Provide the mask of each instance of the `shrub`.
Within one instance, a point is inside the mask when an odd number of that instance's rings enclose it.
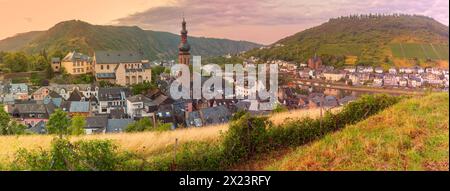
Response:
[[[227,162],[223,158],[223,150],[220,144],[212,144],[209,142],[193,142],[186,144],[182,145],[179,154],[177,154],[175,162],[172,166],[172,170],[178,170],[176,169],[185,170],[197,170],[195,171],[204,170],[222,170],[225,165],[223,162]]]
[[[265,142],[267,133],[266,132],[266,128],[272,125],[267,117],[252,117],[247,113],[239,118],[238,120],[231,122],[230,127],[225,135],[223,139],[224,156],[227,157],[226,161],[233,162],[237,162],[243,159],[247,159],[256,153],[261,151],[263,149]]]
[[[72,143],[65,139],[56,138],[52,142],[50,151],[40,150],[33,150],[29,151],[24,149],[19,150],[16,154],[12,167],[15,170],[58,170],[63,171],[72,170],[85,171],[92,170],[96,171],[113,170],[123,170],[132,169],[133,167],[129,165],[133,158],[133,155],[128,153],[121,153],[117,150],[117,146],[108,140],[101,140],[79,141]]]

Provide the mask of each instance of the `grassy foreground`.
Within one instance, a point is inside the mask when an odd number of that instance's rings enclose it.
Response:
[[[124,133],[116,134],[106,134],[75,136],[69,138],[73,141],[84,140],[88,140],[107,139],[117,143],[120,149],[124,151],[131,151],[140,154],[144,157],[150,157],[156,153],[165,152],[166,148],[171,148],[175,142],[175,139],[178,139],[178,143],[181,144],[193,141],[212,141],[216,140],[220,137],[221,133],[227,131],[228,127],[228,124],[219,125],[199,128],[178,129],[173,131],[159,132]],[[50,135],[23,135],[19,136],[0,136],[0,170],[2,165],[7,166],[4,164],[10,163],[15,154],[20,148],[33,149],[42,149],[47,150],[50,146],[52,140],[54,136]],[[312,109],[310,110],[298,110],[274,114],[270,116],[270,120],[275,124],[281,124],[287,121],[295,119],[307,117],[314,118],[320,115],[320,109]],[[338,107],[332,111],[339,111]]]
[[[325,136],[324,138],[310,144],[298,147],[287,154],[280,160],[265,165],[262,169],[271,170],[445,170],[449,170],[449,93],[439,93],[420,98],[407,99],[386,110],[359,123],[348,126],[342,130]]]

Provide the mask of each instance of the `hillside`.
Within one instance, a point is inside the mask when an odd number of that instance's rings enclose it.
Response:
[[[311,28],[280,40],[266,49],[255,49],[248,52],[247,56],[256,56],[265,60],[276,59],[281,59],[292,61],[304,62],[315,54],[324,57],[324,62],[337,66],[342,66],[346,64],[358,64],[380,66],[386,66],[399,65],[405,62],[410,65],[419,64],[425,64],[430,61],[445,60],[448,64],[449,54],[449,31],[448,27],[428,17],[422,16],[398,15],[383,16],[367,15],[355,16],[343,17],[332,19],[322,25]]]
[[[351,125],[336,133],[327,135],[322,139],[311,144],[299,147],[275,162],[259,166],[268,170],[442,170],[449,171],[449,96],[446,92],[440,94],[434,94],[421,98],[414,98],[406,100],[390,108],[355,125]]]
[[[138,27],[118,26],[106,26],[94,25],[81,21],[72,20],[59,23],[45,32],[32,32],[20,34],[0,41],[0,51],[16,51],[20,50],[29,53],[37,53],[45,49],[49,52],[60,50],[64,52],[75,50],[91,54],[95,50],[128,50],[141,51],[147,56],[152,59],[159,58],[172,58],[176,57],[177,47],[180,40],[179,36],[171,33],[146,30],[143,30]],[[215,56],[244,51],[261,46],[254,43],[243,41],[236,41],[224,39],[207,38],[199,37],[188,37],[192,48],[190,52],[194,55],[209,56]]]

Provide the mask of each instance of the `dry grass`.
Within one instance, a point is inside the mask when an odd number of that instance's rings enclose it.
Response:
[[[165,149],[174,144],[176,138],[180,144],[191,141],[205,141],[217,139],[220,137],[220,132],[225,132],[228,127],[227,123],[226,124],[220,125],[198,128],[177,129],[173,131],[159,132],[126,133],[116,134],[110,134],[88,135],[76,137],[71,137],[71,140],[81,140],[104,139],[112,140],[118,144],[122,150],[132,151],[142,154],[146,157]],[[24,136],[0,136],[0,161],[10,161],[16,151],[21,148],[34,149],[48,149],[53,138],[51,135],[28,135]],[[275,124],[280,124],[288,120],[297,118],[310,117],[312,118],[320,116],[320,109],[312,109],[310,110],[297,110],[271,115],[270,120]],[[338,111],[338,109],[333,109],[333,111]]]

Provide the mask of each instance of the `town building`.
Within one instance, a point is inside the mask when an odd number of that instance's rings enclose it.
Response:
[[[91,116],[85,118],[86,123],[85,128],[85,133],[89,135],[92,134],[98,134],[105,133],[108,125],[108,117],[106,116]]]
[[[315,55],[314,57],[309,59],[308,62],[308,67],[311,69],[317,70],[321,68],[323,63],[322,62],[322,61],[319,56]]]
[[[129,90],[130,89],[124,88],[115,87],[113,88],[100,88],[98,94],[98,103],[99,101],[98,112],[100,114],[109,114],[115,110],[122,111],[126,111],[126,98],[130,96],[131,94]]]
[[[0,95],[2,103],[7,104],[14,104],[16,100],[27,100],[29,99],[29,95],[28,94],[29,88],[27,84],[23,83],[11,83],[7,82],[9,83],[1,84],[1,89],[2,95]]]
[[[52,58],[52,68],[53,68],[55,72],[60,72],[62,68],[67,73],[72,75],[89,74],[93,72],[93,69],[92,58],[79,52],[73,51],[71,52],[70,52],[64,57],[60,63],[59,70],[58,68],[57,59],[53,60]]]
[[[5,106],[4,110],[7,112],[21,124],[31,127],[37,124],[42,121],[47,122],[50,115],[54,111],[54,107],[52,107],[48,105],[32,103],[26,103],[22,104],[6,105]]]
[[[335,82],[340,80],[344,78],[345,78],[345,74],[336,72],[325,72],[321,74],[323,75],[323,76],[327,81],[331,81]]]
[[[375,73],[382,74],[383,73],[383,69],[380,67],[376,67],[375,69]]]
[[[388,72],[389,74],[393,74],[393,75],[397,74],[397,69],[395,68],[390,68]]]
[[[111,83],[116,84],[123,86],[127,86],[140,83],[147,82],[151,82],[151,68],[148,60],[144,59],[142,54],[136,52],[126,51],[96,51],[93,60],[94,64],[94,70],[95,76],[98,81],[107,81]]]
[[[137,118],[148,117],[153,116],[153,112],[151,112],[151,109],[157,105],[153,103],[151,99],[140,94],[138,95],[132,96],[127,98],[126,101],[127,109],[127,113],[130,118]]]

